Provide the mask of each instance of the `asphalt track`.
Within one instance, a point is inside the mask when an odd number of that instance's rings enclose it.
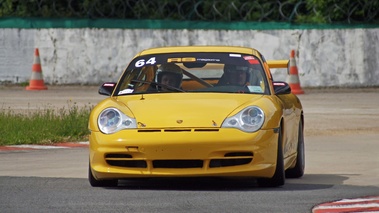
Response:
[[[305,207],[299,207],[299,203],[294,204],[300,212],[322,203],[336,201],[339,207],[338,201],[347,198],[363,198],[367,196],[374,196],[369,205],[379,208],[378,200],[379,192],[379,150],[378,146],[379,126],[379,89],[371,88],[363,89],[305,89],[305,94],[299,96],[303,104],[305,117],[306,167],[304,178],[298,179],[290,179],[286,181],[284,197],[291,196],[307,197],[306,193],[301,194],[302,191],[312,191],[313,195],[306,201],[301,201]],[[67,180],[72,181],[72,178],[82,180],[79,184],[88,184],[85,179],[88,165],[86,143],[63,144],[49,147],[0,147],[0,186],[3,192],[0,198],[0,205],[11,211],[17,209],[6,205],[4,201],[15,202],[4,197],[5,192],[15,194],[11,185],[25,181],[37,182],[52,181],[52,179],[37,179],[41,178],[60,178],[56,182]],[[60,108],[72,105],[85,106],[94,105],[104,97],[97,94],[97,87],[89,86],[50,86],[48,90],[42,91],[27,91],[22,87],[8,87],[2,86],[0,90],[1,103],[3,111],[9,109],[20,113],[47,108]],[[209,183],[205,182],[200,191],[207,190],[213,192],[218,189],[218,185],[209,188]],[[182,186],[175,189],[175,185],[164,188],[162,190],[182,190]],[[151,189],[151,182],[146,185],[139,185],[139,188]],[[152,207],[145,211],[152,212],[159,207]],[[277,197],[279,205],[284,198]],[[283,212],[288,212],[289,207],[283,208]],[[333,188],[338,190],[329,191],[325,188]],[[247,205],[240,211],[249,210]],[[277,210],[277,206],[272,206],[271,210]],[[126,187],[134,188],[125,182]],[[238,185],[231,190],[240,189]],[[261,209],[267,209],[267,205]],[[214,196],[224,196],[218,194]],[[212,211],[216,209],[207,209]],[[310,189],[318,191],[314,192]],[[324,206],[321,210],[325,210]]]

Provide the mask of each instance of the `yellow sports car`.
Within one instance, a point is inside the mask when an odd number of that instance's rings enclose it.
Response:
[[[123,73],[118,82],[106,82],[99,89],[100,94],[109,96],[93,108],[89,120],[90,137],[89,174],[89,181],[92,186],[117,186],[119,179],[166,177],[208,177],[251,178],[257,181],[259,186],[274,187],[283,185],[286,178],[297,178],[303,176],[305,163],[303,128],[304,119],[302,106],[297,96],[291,93],[290,86],[285,82],[274,82],[269,68],[287,68],[288,60],[276,60],[268,61],[255,49],[243,47],[223,46],[183,46],[155,48],[145,50],[136,55]]]

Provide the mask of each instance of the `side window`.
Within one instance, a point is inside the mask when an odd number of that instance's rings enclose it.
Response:
[[[132,79],[136,79],[136,77],[140,71],[140,68],[137,68],[132,70],[126,71],[126,72],[120,84],[119,91],[123,91],[129,88],[129,89],[133,89],[134,85],[131,82]]]
[[[155,66],[146,66],[142,68],[142,69],[139,73],[133,80],[137,80],[146,82],[147,83],[132,83],[134,86],[134,91],[137,92],[142,92],[147,90],[150,86],[150,85],[148,82],[154,82],[155,77],[155,73],[157,69],[157,67]]]
[[[123,91],[127,89],[130,89],[130,91],[138,92],[145,91],[147,90],[150,84],[147,82],[153,82],[155,77],[155,73],[158,67],[154,66],[147,66],[140,68],[136,68],[127,72],[123,80],[119,89],[121,91]],[[137,80],[142,82],[133,82],[133,80]]]

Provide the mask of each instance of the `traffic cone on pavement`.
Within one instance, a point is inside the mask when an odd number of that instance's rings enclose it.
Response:
[[[34,61],[32,67],[32,75],[29,84],[30,85],[26,87],[26,90],[45,90],[48,88],[44,85],[44,81],[42,75],[42,71],[40,61],[39,52],[38,48],[35,48],[34,57]]]
[[[298,73],[298,71],[295,58],[295,52],[293,49],[290,54],[290,61],[289,74],[287,77],[287,83],[290,85],[292,93],[297,94],[304,94],[304,92],[301,87],[300,84]]]

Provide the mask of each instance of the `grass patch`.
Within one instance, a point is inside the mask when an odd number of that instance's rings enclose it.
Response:
[[[0,145],[38,144],[52,144],[58,142],[64,142],[87,141],[89,133],[88,124],[89,115],[92,107],[80,107],[74,105],[67,108],[57,109],[49,109],[37,110],[33,112],[23,113],[16,113],[11,110],[0,109]]]

